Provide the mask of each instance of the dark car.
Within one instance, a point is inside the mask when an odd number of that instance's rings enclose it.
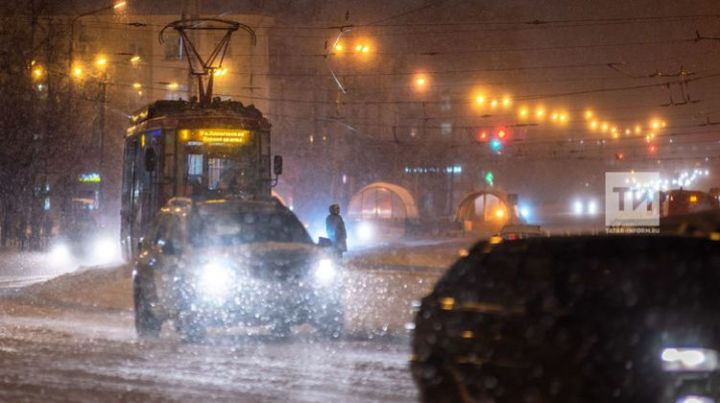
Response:
[[[412,373],[424,401],[537,402],[716,402],[720,394],[720,377],[717,371],[720,346],[720,243],[707,239],[651,235],[625,236],[538,238],[476,245],[467,256],[456,262],[438,283],[431,294],[423,299],[417,315],[412,343]]]
[[[329,337],[338,337],[343,330],[342,273],[330,250],[314,244],[304,227],[293,213],[278,201],[212,200],[194,203],[188,199],[173,199],[168,206],[162,209],[143,243],[133,276],[136,328],[140,336],[157,337],[164,322],[170,320],[184,339],[194,341],[203,339],[207,328],[212,326],[269,325],[274,335],[288,335],[293,325],[309,323]]]

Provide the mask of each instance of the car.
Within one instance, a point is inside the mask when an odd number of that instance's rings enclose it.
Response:
[[[498,236],[505,240],[509,240],[522,239],[533,237],[540,237],[547,236],[546,232],[540,225],[524,224],[511,224],[509,225],[505,225],[500,231]]]
[[[445,273],[428,296],[424,297],[416,314],[412,342],[411,371],[423,401],[540,402],[716,402],[720,396],[720,375],[718,364],[720,335],[720,243],[713,239],[655,235],[606,235],[601,236],[550,237],[477,244]]]
[[[341,337],[344,324],[342,269],[327,243],[315,244],[298,218],[276,199],[263,201],[223,199],[200,201],[176,198],[160,211],[151,229],[144,237],[133,274],[133,283],[136,331],[140,337],[158,337],[164,322],[171,321],[183,340],[192,342],[205,340],[207,329],[214,326],[227,327],[238,325],[269,326],[274,335],[289,336],[292,326],[307,323],[313,325],[321,334],[333,338]]]

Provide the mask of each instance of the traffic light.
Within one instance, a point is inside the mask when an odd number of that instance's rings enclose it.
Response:
[[[493,153],[499,154],[502,150],[504,146],[505,142],[509,137],[509,131],[503,127],[495,129],[494,133],[493,138],[490,142],[490,148]]]
[[[493,185],[494,187],[494,175],[492,171],[487,171],[484,176],[485,183],[492,187]]]

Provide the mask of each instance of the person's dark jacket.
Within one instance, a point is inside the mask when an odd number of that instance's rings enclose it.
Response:
[[[338,250],[343,252],[347,250],[347,245],[346,241],[347,237],[346,229],[342,217],[338,214],[329,214],[326,219],[326,230],[328,238],[333,242],[334,247]]]

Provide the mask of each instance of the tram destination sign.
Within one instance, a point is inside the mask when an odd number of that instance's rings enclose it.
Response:
[[[207,144],[217,144],[240,145],[246,144],[250,142],[252,138],[252,133],[250,130],[242,129],[209,129],[181,130],[180,132],[183,140],[190,140],[201,141]]]

